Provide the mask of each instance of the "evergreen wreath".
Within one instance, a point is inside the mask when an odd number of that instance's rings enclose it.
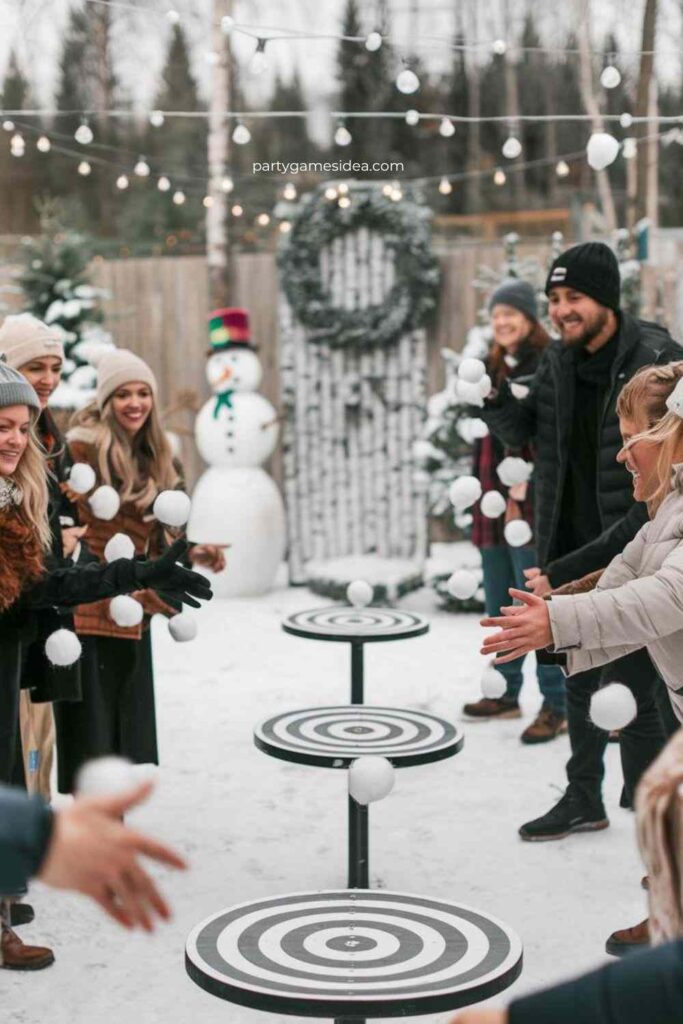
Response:
[[[325,196],[325,186],[321,186],[303,200],[278,254],[283,289],[295,315],[309,331],[309,339],[314,342],[328,341],[333,347],[359,346],[365,348],[391,345],[403,334],[425,324],[436,308],[440,275],[439,265],[430,247],[430,210],[409,199],[394,200],[384,195],[377,185],[351,185],[348,192],[350,204],[345,207]],[[383,302],[362,309],[348,310],[333,306],[323,283],[320,265],[320,250],[334,240],[362,228],[382,234],[385,245],[395,254],[395,281]]]

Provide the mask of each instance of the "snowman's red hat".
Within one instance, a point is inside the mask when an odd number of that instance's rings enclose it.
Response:
[[[227,307],[212,311],[208,318],[209,322],[210,354],[234,348],[255,350],[256,346],[251,343],[248,310],[238,307]]]

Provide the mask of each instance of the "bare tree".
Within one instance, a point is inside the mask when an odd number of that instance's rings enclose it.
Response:
[[[579,78],[582,97],[586,112],[591,116],[593,132],[604,132],[604,122],[595,92],[590,31],[590,7],[589,0],[579,0],[576,6],[577,22],[577,36],[579,51]],[[617,226],[615,207],[609,177],[606,170],[595,171],[598,192],[606,229],[611,233]]]
[[[658,139],[646,137],[656,135],[656,122],[635,125],[636,138],[648,141],[641,141],[637,149],[637,188],[635,200],[635,220],[648,216],[652,223],[657,223],[658,171]],[[654,51],[658,8],[657,0],[646,0],[643,17],[641,44],[641,54],[635,106],[636,116],[657,115],[657,85],[654,73]]]
[[[230,122],[225,115],[230,108],[230,82],[229,63],[231,55],[228,39],[222,27],[222,19],[231,16],[232,0],[213,0],[212,19],[212,49],[216,56],[212,68],[208,128],[208,141],[209,203],[206,216],[206,242],[210,300],[213,308],[224,304],[231,285],[231,272],[227,225],[227,195],[222,186],[228,163]]]
[[[471,213],[479,212],[481,205],[481,184],[475,173],[480,169],[482,152],[481,143],[481,129],[479,121],[473,120],[467,129],[466,171],[471,174],[465,181],[467,211]],[[465,52],[465,67],[467,79],[468,116],[474,118],[481,117],[481,64],[477,51]],[[477,41],[479,37],[479,0],[470,0],[466,7],[461,8],[462,22],[462,34],[464,41]]]

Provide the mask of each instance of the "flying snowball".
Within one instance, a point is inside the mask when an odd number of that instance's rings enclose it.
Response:
[[[495,519],[499,517],[505,512],[507,504],[505,497],[498,491],[492,490],[485,493],[482,498],[480,504],[480,509],[483,515],[488,518]]]
[[[113,519],[118,513],[120,506],[120,499],[118,494],[114,488],[108,485],[102,485],[96,489],[88,500],[94,516],[102,520],[108,521]]]
[[[474,384],[478,384],[487,371],[484,362],[475,358],[467,357],[462,360],[458,367],[458,376],[460,380]]]
[[[137,785],[138,778],[130,761],[114,756],[107,756],[90,761],[83,765],[78,773],[76,781],[76,790],[80,796],[114,795],[129,790]]]
[[[69,488],[79,494],[84,494],[91,490],[95,485],[96,481],[96,474],[92,467],[86,463],[74,463],[70,470],[69,479]]]
[[[605,731],[619,730],[628,725],[637,716],[637,706],[635,698],[632,693],[623,683],[612,683],[597,691],[592,697],[590,703],[590,717],[594,724]]]
[[[370,605],[373,599],[374,593],[373,587],[366,580],[356,580],[349,584],[346,591],[346,596],[349,603],[355,607],[364,607]]]
[[[587,159],[590,166],[596,170],[601,170],[613,163],[619,152],[619,141],[613,136],[604,132],[595,132],[591,136],[587,145]]]
[[[490,699],[498,699],[504,696],[507,689],[507,682],[503,674],[490,664],[483,672],[480,685],[483,696]]]
[[[73,631],[62,628],[49,635],[45,643],[45,653],[51,664],[60,667],[70,666],[78,660],[82,651],[82,646],[77,636]]]
[[[486,398],[491,393],[493,386],[491,378],[488,374],[484,374],[477,383],[481,398]]]
[[[187,612],[183,612],[174,616],[168,620],[168,631],[176,642],[186,642],[195,639],[198,629],[195,617]]]
[[[497,474],[502,483],[506,486],[510,487],[518,484],[527,482],[531,476],[533,471],[533,464],[526,461],[520,457],[508,456],[502,460],[497,469]]]
[[[135,548],[134,543],[130,537],[120,532],[113,535],[107,543],[104,549],[104,557],[107,562],[112,562],[121,559],[130,559],[134,557],[135,553]]]
[[[481,439],[489,435],[489,429],[486,423],[482,420],[475,417],[470,420],[470,431],[473,439]]]
[[[154,516],[165,525],[172,527],[181,527],[186,524],[190,514],[191,506],[191,501],[188,495],[181,491],[167,490],[161,492],[154,501],[153,512]]]
[[[457,396],[462,403],[479,407],[483,407],[483,398],[479,383],[472,383],[458,378],[456,385],[456,390]]]
[[[466,600],[474,596],[479,586],[479,581],[473,572],[465,569],[458,569],[449,578],[446,585],[449,592],[452,596],[461,600]]]
[[[393,788],[395,780],[395,771],[393,765],[384,757],[373,755],[359,757],[353,761],[348,772],[348,778],[349,794],[357,803],[365,805],[385,798]]]
[[[473,505],[481,497],[482,489],[480,481],[476,477],[471,476],[461,476],[457,478],[451,483],[448,493],[450,501],[456,510],[463,511]]]
[[[512,520],[505,525],[504,534],[506,542],[512,547],[521,547],[527,545],[531,540],[533,536],[532,529],[526,521],[521,519]]]
[[[111,600],[109,606],[109,613],[116,625],[126,628],[137,626],[142,620],[144,613],[144,609],[141,603],[135,599],[127,595],[118,595]]]

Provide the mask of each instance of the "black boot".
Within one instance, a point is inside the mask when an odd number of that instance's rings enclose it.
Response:
[[[546,814],[523,825],[519,830],[520,837],[526,841],[537,842],[561,839],[575,832],[598,831],[607,828],[609,824],[604,807],[601,802],[595,805],[589,805],[579,797],[567,790],[558,803]]]

